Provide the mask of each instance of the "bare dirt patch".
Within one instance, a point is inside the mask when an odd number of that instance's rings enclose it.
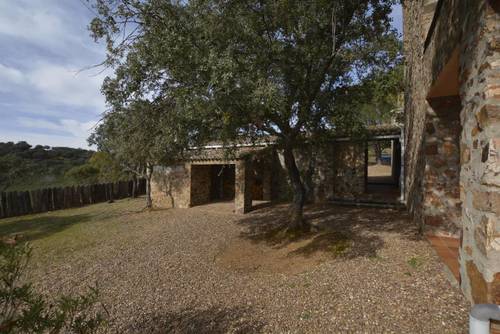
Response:
[[[330,233],[326,232],[310,234],[291,240],[287,238],[276,245],[271,246],[240,238],[233,241],[216,256],[215,262],[222,267],[239,272],[247,273],[254,272],[292,274],[296,274],[311,270],[319,264],[331,260],[343,254],[350,246],[350,241],[336,233]],[[323,240],[319,244],[317,240]]]

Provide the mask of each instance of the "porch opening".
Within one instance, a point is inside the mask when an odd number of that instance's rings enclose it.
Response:
[[[191,167],[191,206],[223,201],[233,201],[235,197],[235,164],[215,164],[201,165],[193,164]]]
[[[234,200],[235,194],[235,164],[226,164],[224,165],[211,165],[211,178],[210,201],[229,201]]]
[[[365,188],[366,193],[374,200],[388,202],[398,202],[400,195],[400,188],[399,190],[401,171],[401,147],[399,139],[385,139],[371,140],[367,142],[365,156],[366,177]]]

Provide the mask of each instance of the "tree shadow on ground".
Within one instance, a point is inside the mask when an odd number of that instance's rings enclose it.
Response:
[[[171,333],[175,334],[222,333],[261,333],[264,326],[262,322],[252,319],[252,309],[247,307],[238,307],[230,308],[222,307],[213,307],[206,309],[197,309],[191,308],[173,312],[149,314],[143,316],[143,320],[133,324],[130,329],[134,332],[145,332],[155,334]]]
[[[59,232],[73,225],[90,221],[92,215],[84,214],[77,214],[79,215],[65,216],[53,216],[49,215],[41,217],[8,221],[9,222],[0,222],[0,236],[6,237],[13,236],[19,237],[22,241],[31,241],[43,238]]]
[[[339,206],[327,204],[307,205],[303,215],[313,226],[315,232],[299,233],[291,233],[286,230],[288,219],[288,205],[276,205],[255,211],[240,219],[239,223],[245,227],[240,236],[241,238],[276,248],[286,247],[295,242],[307,243],[289,254],[294,255],[310,256],[317,252],[328,252],[349,258],[360,257],[375,257],[378,250],[384,248],[384,234],[393,234],[399,237],[414,241],[421,239],[416,225],[411,222],[405,212],[392,209]]]

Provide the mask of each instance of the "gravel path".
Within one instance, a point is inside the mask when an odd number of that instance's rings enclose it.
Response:
[[[385,209],[376,209],[314,206],[307,209],[307,216],[323,232],[299,238],[281,238],[273,231],[281,222],[286,208],[282,206],[260,209],[246,215],[235,215],[230,204],[220,203],[188,209],[177,209],[138,213],[128,210],[91,224],[80,223],[80,247],[70,242],[58,245],[51,251],[35,253],[37,265],[32,269],[38,288],[55,293],[67,292],[76,293],[98,281],[103,300],[111,315],[112,331],[131,333],[338,333],[360,332],[369,333],[466,333],[468,304],[458,290],[448,283],[440,263],[427,242],[418,239],[414,227],[401,212]],[[131,201],[129,208],[140,205]]]

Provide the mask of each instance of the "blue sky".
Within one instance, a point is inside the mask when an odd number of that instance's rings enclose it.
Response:
[[[83,69],[101,62],[105,55],[104,46],[95,43],[89,36],[87,26],[92,18],[92,13],[79,0],[0,0],[0,142],[24,140],[33,145],[66,146],[88,148],[86,140],[105,108],[104,98],[100,93],[100,85],[106,74],[97,69],[81,71]],[[401,6],[396,6],[393,12],[393,23],[401,32]]]

